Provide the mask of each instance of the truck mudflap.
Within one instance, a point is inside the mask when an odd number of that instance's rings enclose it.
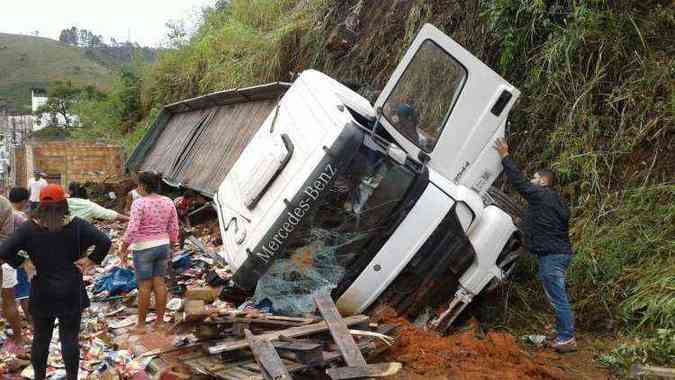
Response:
[[[365,133],[356,127],[350,126],[343,130],[332,147],[324,147],[326,154],[302,186],[303,191],[298,192],[291,200],[284,200],[287,211],[280,215],[264,237],[253,250],[248,252],[248,257],[233,276],[233,280],[237,286],[248,291],[253,291],[258,281],[268,270],[274,261],[277,254],[284,252],[287,245],[289,236],[295,228],[302,224],[304,218],[316,210],[316,201],[324,191],[329,191],[337,175],[352,159],[362,144]]]
[[[413,319],[427,308],[434,309],[438,306],[447,302],[455,293],[459,286],[459,279],[475,260],[476,254],[457,216],[455,204],[447,215],[405,268],[381,296],[378,301],[373,307],[377,308],[384,305],[394,308],[398,314],[405,315],[409,318]]]

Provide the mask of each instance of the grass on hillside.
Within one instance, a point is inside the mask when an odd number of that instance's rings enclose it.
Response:
[[[49,82],[70,80],[75,86],[93,85],[101,90],[108,89],[112,83],[113,75],[109,69],[84,57],[79,48],[67,45],[55,40],[39,37],[0,33],[0,98],[16,105],[17,111],[24,113],[31,111],[31,87],[37,87],[46,88]]]

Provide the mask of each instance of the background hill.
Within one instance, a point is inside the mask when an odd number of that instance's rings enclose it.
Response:
[[[95,85],[100,91],[109,89],[113,81],[113,70],[87,57],[80,48],[67,45],[61,42],[47,38],[0,33],[0,99],[10,104],[10,108],[14,108],[20,112],[30,112],[30,87],[46,87],[49,82],[60,80],[68,80],[77,86]]]

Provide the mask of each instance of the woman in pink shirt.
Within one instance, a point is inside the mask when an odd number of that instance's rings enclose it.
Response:
[[[171,254],[171,247],[176,245],[178,238],[178,221],[176,209],[173,202],[169,198],[159,195],[161,177],[157,173],[144,172],[139,174],[139,191],[142,197],[134,201],[131,207],[130,220],[121,246],[120,257],[123,266],[127,263],[128,249],[132,252],[133,262],[139,289],[139,317],[137,326],[133,329],[133,333],[140,334],[145,333],[145,322],[149,305],[151,293],[155,295],[157,318],[155,325],[157,329],[162,329],[167,297],[167,289],[164,279],[167,272]]]

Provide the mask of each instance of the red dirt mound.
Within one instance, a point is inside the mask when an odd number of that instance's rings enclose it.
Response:
[[[539,379],[543,380],[556,379],[570,379],[561,369],[540,364],[528,353],[520,349],[513,336],[502,332],[491,332],[482,338],[477,336],[475,331],[462,332],[445,337],[429,331],[424,331],[403,318],[394,317],[389,313],[383,317],[383,322],[399,326],[399,344],[393,348],[391,354],[393,359],[403,363],[409,374],[402,378],[427,379],[445,378],[460,379]]]

